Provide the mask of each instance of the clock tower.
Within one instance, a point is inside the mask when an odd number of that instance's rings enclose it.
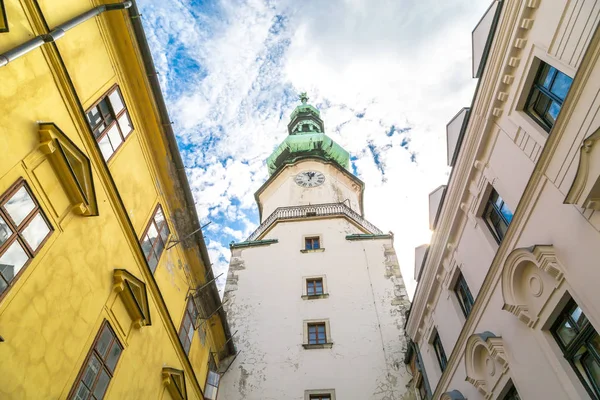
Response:
[[[237,354],[222,372],[219,394],[221,400],[286,399],[310,400],[357,399],[409,399],[406,386],[410,378],[402,361],[407,345],[403,329],[405,316],[409,303],[393,245],[393,234],[382,232],[364,218],[363,201],[364,183],[349,171],[350,161],[349,153],[327,136],[319,110],[308,103],[308,98],[304,92],[300,97],[301,102],[291,114],[287,137],[273,152],[267,161],[270,177],[255,193],[261,224],[244,242],[231,244],[231,258],[224,298],[224,303],[233,331]]]

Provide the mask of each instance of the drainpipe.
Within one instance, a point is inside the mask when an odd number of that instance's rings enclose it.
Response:
[[[132,1],[128,0],[121,3],[107,4],[98,6],[60,25],[47,34],[43,34],[35,37],[24,43],[0,55],[0,68],[46,43],[54,42],[64,36],[67,31],[92,18],[107,11],[127,9],[132,6]]]

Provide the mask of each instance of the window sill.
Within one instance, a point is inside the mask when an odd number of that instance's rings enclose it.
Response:
[[[300,252],[303,253],[311,253],[324,252],[325,250],[325,248],[321,248],[317,249],[301,249]]]
[[[328,349],[332,348],[333,344],[334,343],[326,343],[324,344],[302,344],[303,348],[308,350],[313,349]]]
[[[302,295],[301,298],[305,300],[311,300],[320,299],[324,299],[329,297],[329,294],[327,293],[319,295]]]

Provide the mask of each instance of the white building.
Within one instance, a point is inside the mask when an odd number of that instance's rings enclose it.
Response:
[[[448,163],[453,169],[448,182],[430,195],[430,223],[434,232],[430,246],[417,248],[415,273],[418,283],[406,328],[413,342],[408,359],[414,372],[414,388],[425,399],[553,399],[600,399],[600,230],[600,121],[600,0],[509,0],[494,2],[473,32],[473,75],[479,80],[471,107],[462,109],[448,125]]]
[[[349,172],[349,154],[324,134],[324,126],[317,109],[306,103],[307,97],[302,95],[302,104],[293,111],[288,127],[289,135],[267,160],[271,177],[255,194],[261,217],[261,226],[244,242],[231,245],[232,254],[224,301],[238,354],[222,377],[219,398],[224,400],[283,399],[311,400],[354,399],[405,399],[410,376],[403,362],[407,344],[403,328],[409,303],[393,245],[393,235],[383,233],[363,217],[363,182]]]

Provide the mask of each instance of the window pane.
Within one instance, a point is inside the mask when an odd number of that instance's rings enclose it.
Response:
[[[22,234],[25,239],[33,251],[36,251],[41,243],[46,238],[50,231],[50,229],[41,214],[38,212],[23,231]]]
[[[158,238],[156,243],[155,246],[155,252],[158,258],[159,256],[159,259],[161,255],[164,248],[164,243],[162,239],[163,238]]]
[[[107,357],[106,356],[106,361],[105,363],[111,372],[114,372],[114,369],[118,360],[119,359],[122,352],[122,349],[119,343],[115,340],[112,345]]]
[[[4,292],[8,286],[8,285],[2,277],[1,275],[0,278],[0,294]]]
[[[508,208],[508,206],[504,203],[500,211],[504,217],[507,222],[509,223],[512,221],[513,215],[512,211]]]
[[[114,91],[108,96],[110,100],[113,109],[115,113],[116,114],[117,114],[122,110],[124,109],[124,105],[123,103],[118,89]]]
[[[153,251],[151,251],[151,252],[148,259],[148,263],[151,270],[153,272],[155,271],[158,264],[158,259]]]
[[[2,216],[0,214],[0,245],[4,244],[8,238],[12,235],[12,230]]]
[[[113,119],[113,117],[110,111],[106,98],[104,98],[99,102],[97,107],[100,111],[103,118],[105,119],[106,123],[110,123]]]
[[[108,160],[113,153],[113,150],[108,138],[109,137],[105,135],[98,143],[102,154],[104,159]]]
[[[315,294],[315,290],[313,284],[312,286],[312,282],[308,284],[307,290],[307,294],[309,295],[313,295]]]
[[[580,307],[577,306],[570,314],[573,319],[577,324],[581,328],[587,320]]]
[[[74,397],[74,400],[87,400],[90,392],[86,386],[81,382],[76,390]]]
[[[130,120],[127,112],[125,112],[119,117],[118,122],[122,132],[126,138],[133,129],[133,127]]]
[[[113,149],[115,150],[120,146],[123,141],[116,123],[109,130],[107,134],[110,140]]]
[[[552,103],[545,116],[552,124],[554,123],[560,111],[561,107],[561,105],[556,102],[552,102]]]
[[[103,359],[105,359],[108,348],[113,338],[113,335],[107,325],[105,325],[102,333],[95,347],[98,352]]]
[[[218,389],[214,387],[209,385],[206,385],[204,393],[205,399],[209,399],[213,400],[216,399],[217,390]]]
[[[110,378],[107,372],[103,369],[102,369],[99,377],[93,392],[95,398],[99,400],[103,398],[108,385],[110,380]]]
[[[25,188],[26,187],[21,187],[9,200],[4,206],[5,209],[8,213],[16,225],[20,225],[22,222],[31,212],[36,206],[35,202],[34,202]]]
[[[92,355],[86,367],[82,377],[82,381],[88,388],[92,388],[92,386],[99,371],[101,367],[100,361],[96,357],[95,355]]]
[[[547,96],[541,93],[540,93],[535,104],[534,105],[534,112],[538,115],[542,117],[546,114],[546,110],[547,110],[549,106],[551,101],[550,100]]]
[[[558,72],[557,76],[552,86],[551,92],[553,93],[562,100],[565,99],[570,87],[572,83],[572,78],[561,72]]]
[[[0,256],[0,272],[6,281],[10,283],[14,277],[16,275],[29,259],[27,254],[17,240],[14,240],[12,244],[8,248],[2,256]]]
[[[155,242],[158,235],[158,233],[154,223],[150,223],[147,233],[148,240],[154,245]]]
[[[313,240],[313,249],[319,249],[320,247],[319,240],[320,239],[316,238],[314,239]]]
[[[91,127],[95,128],[102,119],[102,117],[98,108],[99,107],[95,107],[87,113],[87,117]]]
[[[558,328],[556,332],[560,338],[563,344],[566,346],[571,342],[576,335],[577,333],[569,321],[564,321]]]
[[[210,385],[214,386],[218,386],[220,378],[220,375],[217,373],[209,370],[208,375],[207,381]]]
[[[544,68],[542,73],[541,74],[540,78],[540,82],[544,87],[549,88],[553,78],[556,73],[556,69],[547,64],[545,64],[543,68]]]

